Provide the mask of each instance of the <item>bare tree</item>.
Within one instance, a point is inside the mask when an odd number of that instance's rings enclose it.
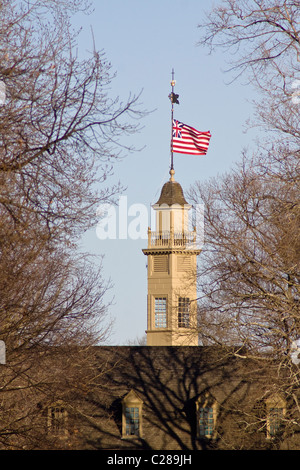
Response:
[[[208,46],[211,52],[216,48],[222,48],[231,52],[230,69],[235,71],[239,74],[246,74],[255,84],[255,78],[260,78],[261,83],[271,83],[271,78],[277,79],[279,84],[283,77],[294,76],[299,73],[299,1],[295,0],[225,0],[213,7],[199,27],[201,31],[201,37],[199,44]],[[290,68],[284,68],[283,64],[288,64]],[[267,69],[269,76],[264,75]],[[275,75],[270,75],[272,70]]]
[[[203,200],[206,208],[205,229],[205,244],[201,258],[199,278],[200,288],[204,295],[203,313],[213,312],[215,327],[215,339],[218,330],[219,341],[229,341],[253,347],[257,351],[272,348],[274,354],[288,351],[292,341],[299,333],[299,227],[300,215],[294,188],[279,187],[277,182],[269,179],[255,171],[255,162],[253,160],[244,162],[236,170],[217,181],[212,181],[205,184],[197,183],[192,192],[194,199]]]
[[[204,344],[241,345],[241,355],[259,358],[264,362],[278,360],[278,370],[286,377],[277,391],[287,397],[293,397],[291,406],[299,412],[298,402],[294,393],[299,385],[299,369],[292,361],[291,350],[294,340],[299,339],[300,299],[300,247],[299,162],[300,150],[299,101],[295,92],[300,70],[300,32],[299,28],[300,10],[298,1],[265,0],[261,1],[225,0],[210,11],[200,27],[201,37],[199,44],[208,46],[211,52],[216,48],[224,48],[229,51],[231,60],[228,73],[235,73],[234,78],[247,77],[249,87],[253,85],[260,99],[254,102],[255,115],[249,124],[257,126],[260,132],[254,152],[244,151],[240,163],[221,178],[195,184],[191,191],[191,197],[196,202],[203,201],[205,208],[205,242],[199,269],[199,285],[200,291],[199,314],[200,336]]]
[[[281,170],[284,164],[286,174],[290,173],[289,162],[295,169],[295,161],[299,156],[299,96],[300,62],[299,1],[271,0],[224,0],[207,14],[207,20],[200,25],[201,37],[199,44],[208,47],[211,53],[215,48],[222,48],[229,52],[229,67],[227,71],[235,78],[240,77],[246,77],[251,85],[255,86],[258,94],[261,98],[258,102],[254,102],[255,115],[252,123],[264,131],[264,139],[259,142],[262,152],[269,151],[269,159],[274,154],[272,162],[275,168]],[[274,148],[279,151],[274,153]]]
[[[105,341],[109,333],[111,322],[107,312],[106,294],[110,284],[102,278],[101,260],[96,260],[98,267],[88,255],[79,253],[77,242],[82,234],[94,223],[98,204],[109,200],[121,189],[106,182],[123,147],[121,137],[138,131],[138,119],[144,114],[137,109],[137,96],[130,97],[124,103],[110,96],[109,87],[114,75],[104,54],[93,49],[90,56],[80,60],[76,53],[77,33],[72,31],[71,15],[80,10],[87,11],[91,3],[83,0],[47,0],[9,1],[3,0],[0,9],[0,81],[5,84],[6,98],[0,109],[0,304],[0,338],[6,343],[7,363],[1,366],[0,399],[0,448],[30,448],[46,446],[47,433],[36,427],[38,411],[58,398],[66,400],[73,393],[86,393],[85,384],[93,384],[93,374],[98,375],[98,370],[86,366],[92,346]]]
[[[49,230],[60,227],[64,233],[70,233],[74,236],[77,230],[87,229],[94,220],[96,204],[114,194],[117,188],[106,188],[102,185],[111,172],[113,163],[118,158],[120,147],[119,137],[137,131],[137,122],[130,123],[125,119],[131,115],[138,118],[141,114],[135,107],[138,97],[131,97],[124,103],[110,97],[108,88],[113,77],[111,67],[104,54],[93,50],[90,56],[80,61],[75,52],[76,34],[72,32],[69,15],[71,10],[84,3],[71,1],[63,2],[41,0],[30,2],[3,2],[0,21],[0,79],[6,84],[6,103],[1,108],[1,149],[0,168],[3,178],[13,173],[15,189],[27,203],[26,211],[33,210],[46,223]],[[13,214],[16,210],[16,201],[3,200]]]
[[[221,271],[228,262],[228,273],[244,276],[235,284],[228,274],[226,287],[244,307],[244,293],[248,290],[247,301],[251,301],[251,310],[259,297],[270,311],[280,311],[284,318],[297,312],[299,272],[299,102],[293,99],[292,81],[298,78],[300,70],[299,60],[300,44],[299,19],[299,1],[284,1],[268,0],[260,1],[226,0],[208,13],[206,22],[201,25],[202,36],[199,43],[208,46],[211,52],[217,46],[233,52],[230,70],[246,76],[255,85],[262,100],[255,105],[254,123],[265,133],[253,155],[244,152],[242,163],[230,174],[225,176],[220,183],[212,181],[206,189],[198,188],[207,205],[207,246],[213,239],[218,249],[217,254],[223,252],[224,260]],[[277,304],[279,294],[282,300]],[[218,190],[214,195],[213,186]],[[286,304],[291,301],[293,308]]]

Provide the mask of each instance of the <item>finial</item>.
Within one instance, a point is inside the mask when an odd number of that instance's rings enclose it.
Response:
[[[173,168],[169,170],[171,171],[169,172],[170,176],[170,181],[175,181],[174,178],[175,171]]]
[[[172,69],[172,75],[171,86],[174,87],[176,83],[176,81],[174,79],[174,69]]]

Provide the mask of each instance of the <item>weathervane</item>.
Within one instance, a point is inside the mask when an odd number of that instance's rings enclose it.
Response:
[[[179,95],[174,93],[174,87],[176,83],[176,82],[174,79],[174,69],[172,69],[172,79],[170,83],[171,83],[172,90],[168,97],[169,97],[172,106],[171,107],[171,170],[173,170],[173,124],[173,123],[174,103],[179,104],[178,97],[179,99]]]

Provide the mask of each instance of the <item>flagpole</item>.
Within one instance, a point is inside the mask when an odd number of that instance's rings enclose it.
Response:
[[[174,169],[173,160],[173,124],[174,106],[174,102],[173,98],[174,94],[174,88],[176,81],[175,83],[174,76],[174,69],[172,69],[172,78],[171,85],[172,89],[171,96],[171,168],[169,169],[173,170]]]
[[[179,103],[178,99],[179,95],[174,93],[174,87],[176,83],[174,79],[174,69],[172,69],[172,79],[171,84],[172,90],[169,96],[171,103],[171,150],[171,166],[170,171],[172,171],[174,175],[173,153],[173,129],[174,109],[174,103],[179,104]]]

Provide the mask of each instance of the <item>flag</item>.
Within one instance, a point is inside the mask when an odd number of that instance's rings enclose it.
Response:
[[[201,132],[195,129],[176,120],[173,120],[172,150],[174,152],[195,155],[206,155],[208,149],[209,143],[211,136],[211,132]]]

